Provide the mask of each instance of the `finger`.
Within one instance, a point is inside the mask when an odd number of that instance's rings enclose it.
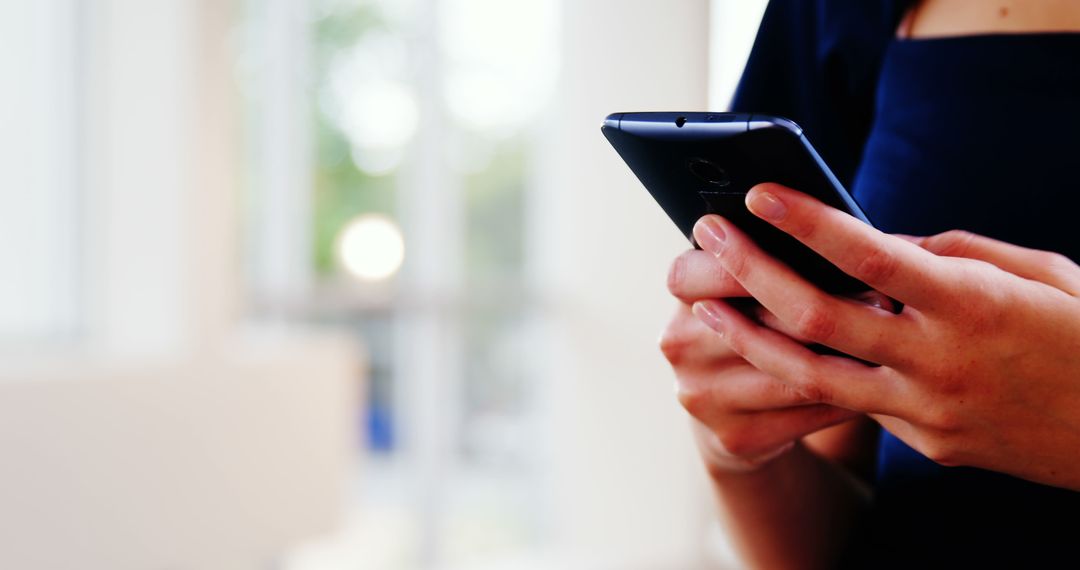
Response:
[[[938,307],[947,303],[948,282],[941,278],[941,264],[938,258],[907,240],[884,233],[837,209],[826,205],[810,196],[776,184],[761,184],[751,189],[746,198],[747,206],[751,212],[794,237],[831,262],[845,273],[865,283],[870,287],[906,304],[918,307]]]
[[[851,295],[848,297],[854,300],[892,313],[897,313],[896,305],[893,300],[881,293],[873,290],[869,290]]]
[[[675,312],[667,327],[663,330],[658,341],[660,351],[673,367],[709,367],[720,372],[720,363],[725,360],[730,360],[733,365],[744,362],[722,340],[715,331],[703,323],[691,311],[690,305],[679,302]]]
[[[798,332],[778,318],[764,307],[757,305],[751,310],[750,315],[756,322],[782,333],[804,344],[812,344],[809,340],[799,336]],[[882,310],[894,312],[894,306],[891,300],[876,291],[868,291],[854,295],[852,299]]]
[[[904,360],[905,348],[898,333],[903,325],[911,323],[914,317],[910,314],[897,315],[854,300],[828,295],[804,279],[788,267],[765,253],[730,222],[711,214],[702,218],[694,228],[694,235],[699,244],[717,255],[727,271],[759,302],[786,325],[785,329],[799,339],[828,346],[867,361],[886,364]]]
[[[730,454],[742,457],[757,457],[787,443],[861,415],[854,411],[822,404],[810,406],[768,411],[742,415],[732,418],[714,432],[725,450]]]
[[[902,391],[899,377],[889,367],[871,367],[843,357],[820,355],[782,334],[754,323],[723,301],[707,300],[694,303],[693,310],[695,314],[719,333],[732,350],[763,372],[794,387],[810,401],[828,404],[864,412],[893,415],[902,403]]]
[[[902,441],[910,447],[922,453],[924,439],[923,434],[910,423],[900,418],[887,415],[877,414],[868,415],[886,430]]]
[[[749,295],[744,288],[726,271],[713,254],[700,250],[692,249],[678,256],[671,265],[668,277],[668,289],[672,295],[689,304],[696,300],[710,298],[744,297]]]
[[[792,386],[774,378],[738,357],[738,362],[721,370],[711,366],[687,367],[681,370],[677,378],[677,396],[680,404],[696,417],[713,418],[734,414],[744,414],[804,406],[817,405]]]
[[[759,306],[754,311],[753,317],[755,321],[769,328],[786,335],[800,343],[805,344],[811,344],[810,340],[800,337],[797,331],[786,323],[778,318],[766,308]]]
[[[954,230],[935,235],[911,239],[928,251],[940,256],[976,259],[992,264],[1003,270],[1021,277],[1047,284],[1062,290],[1074,296],[1080,295],[1080,268],[1066,256],[1052,252],[1027,248],[961,230]]]

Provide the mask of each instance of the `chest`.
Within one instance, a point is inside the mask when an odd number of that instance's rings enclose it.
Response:
[[[922,0],[914,3],[901,29],[900,35],[912,38],[942,37],[994,33],[1030,33],[1054,31],[1080,31],[1080,3],[1073,0]]]
[[[964,229],[1030,247],[1059,251],[1080,260],[1080,239],[1074,229],[1080,204],[1080,90],[1080,71],[1073,62],[1080,58],[1080,33],[1050,34],[990,35],[894,41],[887,51],[878,83],[875,115],[853,188],[854,196],[876,225],[885,231],[925,235],[953,229]]]

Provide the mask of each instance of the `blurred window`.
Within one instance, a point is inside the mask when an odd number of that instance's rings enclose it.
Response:
[[[536,405],[527,361],[533,303],[524,281],[526,188],[534,155],[533,139],[556,79],[556,2],[552,0],[313,0],[303,3],[280,0],[250,0],[242,17],[239,70],[245,95],[249,157],[247,246],[253,317],[348,328],[364,341],[371,359],[367,410],[357,429],[369,461],[362,518],[384,528],[376,545],[357,529],[361,564],[393,558],[395,564],[455,563],[518,552],[534,539],[540,510],[533,492],[532,416]]]
[[[77,104],[79,100],[77,3],[72,0],[43,0],[31,2],[0,2],[0,35],[4,40],[4,49],[0,53],[0,237],[0,267],[4,268],[0,289],[0,342],[6,345],[51,342],[68,337],[78,329],[79,232],[78,151],[79,134]]]

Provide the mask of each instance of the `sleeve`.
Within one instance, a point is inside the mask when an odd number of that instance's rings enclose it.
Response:
[[[876,85],[883,56],[909,1],[841,0],[771,0],[765,11],[753,48],[731,104],[731,111],[769,114],[788,118],[798,123],[840,180],[850,188],[873,120]]]

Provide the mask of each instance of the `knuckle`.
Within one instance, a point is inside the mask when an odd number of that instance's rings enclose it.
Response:
[[[962,367],[956,365],[948,355],[939,355],[922,364],[921,369],[927,377],[934,379],[932,393],[938,401],[946,398],[953,399],[961,398],[966,384],[966,374]],[[921,408],[932,422],[935,418],[939,405],[925,405]]]
[[[1066,275],[1070,272],[1075,272],[1077,266],[1070,258],[1062,254],[1055,252],[1045,252],[1042,259],[1040,260],[1042,264],[1051,275]]]
[[[710,268],[711,290],[709,291],[712,297],[727,297],[738,296],[738,291],[741,290],[741,286],[718,262]]]
[[[881,355],[882,360],[886,358],[892,362],[899,363],[906,362],[912,356],[909,352],[897,349],[897,342],[894,336],[890,334],[887,330],[873,332],[863,336],[867,353],[873,355]]]
[[[670,293],[678,298],[684,291],[684,278],[686,271],[686,255],[682,254],[675,258],[670,267],[667,278],[667,286]]]
[[[831,404],[835,401],[832,393],[820,383],[812,381],[807,381],[797,389],[807,401],[824,404]]]
[[[777,382],[777,392],[779,397],[794,404],[817,403],[808,398],[806,392],[800,387],[787,382]]]
[[[792,236],[802,240],[808,240],[812,239],[817,229],[817,225],[814,220],[808,219],[799,219],[801,220],[789,222],[786,228]]]
[[[693,387],[684,382],[677,382],[677,399],[680,405],[692,416],[699,419],[705,416],[709,403],[708,399],[702,390]]]
[[[925,249],[937,255],[953,257],[962,257],[968,252],[975,238],[975,234],[964,230],[952,230],[933,236],[927,240]]]
[[[743,252],[734,250],[736,248],[727,248],[721,255],[726,270],[733,278],[741,282],[745,280],[749,275],[751,264],[748,263],[748,256]]]
[[[960,466],[959,452],[959,448],[946,438],[932,438],[923,445],[923,454],[932,461],[946,467]]]
[[[759,442],[755,430],[749,429],[745,427],[732,426],[718,432],[717,435],[718,440],[725,451],[731,455],[739,457],[748,457],[754,455],[759,449]]]
[[[801,375],[800,382],[796,390],[809,402],[829,404],[834,403],[834,397],[826,382],[819,371],[811,369],[807,369]]]
[[[875,247],[860,261],[855,271],[855,277],[869,284],[881,283],[889,280],[896,272],[900,262],[894,253],[882,247]]]
[[[661,352],[671,365],[677,365],[685,360],[685,355],[691,343],[689,338],[675,326],[669,326],[662,334],[659,341],[659,347]]]
[[[823,303],[811,303],[801,310],[795,324],[795,333],[811,342],[824,343],[834,336],[836,329],[836,319],[832,312]]]
[[[737,330],[729,330],[724,336],[724,341],[732,352],[740,356],[745,357],[748,350],[748,344],[746,335],[743,331]]]
[[[1000,320],[1016,309],[1016,304],[1022,300],[1012,288],[1000,287],[996,278],[996,269],[989,263],[979,260],[964,260],[962,278],[956,279],[954,285],[948,288],[948,297],[953,303],[959,313],[964,317],[960,322],[966,330],[977,331],[1000,326]]]
[[[927,420],[928,425],[935,430],[942,433],[953,433],[959,430],[962,424],[962,416],[955,409],[945,406],[938,406],[931,411]]]
[[[827,426],[835,425],[836,423],[840,423],[859,416],[859,412],[845,408],[835,407],[827,407],[822,411],[820,420]]]

